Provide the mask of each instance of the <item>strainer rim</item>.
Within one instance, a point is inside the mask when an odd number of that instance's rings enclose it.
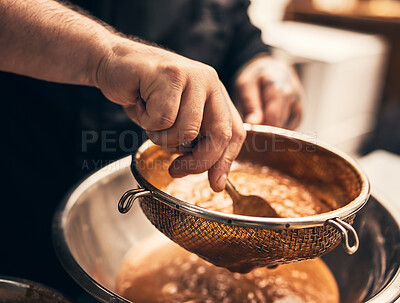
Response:
[[[263,133],[270,133],[275,135],[279,135],[316,145],[321,148],[338,156],[349,164],[360,179],[361,185],[360,194],[354,199],[344,206],[329,212],[308,216],[292,218],[272,218],[258,217],[230,214],[212,210],[197,206],[172,196],[156,187],[144,178],[140,172],[137,165],[138,156],[145,150],[151,146],[156,145],[149,140],[145,141],[132,156],[131,170],[138,184],[150,192],[152,196],[162,203],[172,208],[190,215],[224,224],[243,227],[277,229],[291,229],[308,228],[325,225],[328,220],[338,218],[343,220],[348,218],[358,212],[367,202],[370,195],[370,184],[368,178],[363,170],[357,162],[350,156],[324,142],[315,143],[316,139],[312,140],[302,133],[270,126],[258,125],[253,125],[245,123],[244,125],[246,132]]]

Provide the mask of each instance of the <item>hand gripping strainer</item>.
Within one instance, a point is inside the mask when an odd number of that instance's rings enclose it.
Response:
[[[272,266],[319,257],[335,248],[342,241],[346,253],[353,254],[358,248],[358,235],[351,225],[356,214],[368,200],[370,189],[368,179],[355,162],[347,156],[322,144],[317,144],[315,138],[309,138],[305,135],[273,127],[245,125],[248,134],[238,159],[268,166],[294,178],[311,188],[316,188],[336,204],[331,212],[306,217],[292,218],[266,218],[237,215],[208,210],[178,199],[160,190],[170,182],[171,178],[168,173],[168,168],[173,159],[173,155],[161,147],[146,141],[133,156],[131,170],[140,187],[127,191],[120,199],[118,206],[121,214],[129,211],[135,199],[139,198],[142,210],[156,228],[182,247],[217,266],[221,266],[237,272],[247,272],[257,267]]]

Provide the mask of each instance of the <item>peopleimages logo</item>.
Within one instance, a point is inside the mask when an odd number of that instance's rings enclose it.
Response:
[[[87,131],[82,131],[81,149],[84,158],[86,152],[89,156],[91,150],[99,151],[103,154],[116,152],[130,154],[137,150],[140,146],[142,142],[142,138],[147,138],[147,131],[138,132],[131,130],[127,130],[119,132],[112,130],[103,130],[99,132],[89,130]],[[242,149],[248,152],[263,153],[269,152],[278,153],[290,153],[303,152],[312,153],[316,151],[317,137],[317,132],[312,132],[299,134],[292,137],[285,136],[287,131],[283,130],[280,134],[279,131],[264,138],[261,136],[251,136],[244,141]],[[187,138],[186,133],[180,133],[177,141],[176,136],[171,141],[167,130],[160,132],[152,132],[150,138],[158,144],[163,145],[163,149],[167,152],[177,152],[177,142],[186,142],[181,138]],[[197,142],[194,148],[198,148],[203,152],[217,151],[220,145],[220,141],[214,140],[211,133],[205,133]],[[98,169],[108,165],[114,162],[114,160],[94,159],[83,159],[82,169]],[[190,169],[201,170],[202,167],[209,167],[207,160],[191,160],[184,163],[180,161],[179,165],[183,165]],[[165,160],[158,160],[152,163],[155,167],[166,166]],[[139,162],[138,165],[143,165]]]
[[[82,131],[81,142],[81,151],[86,152],[95,144],[103,153],[120,151],[128,153],[137,150],[141,143],[141,138],[146,138],[148,134],[144,130],[140,133],[132,130],[126,130],[119,133],[113,130],[103,130],[99,132],[90,130],[86,131]],[[295,136],[292,138],[284,137],[285,131],[283,130],[281,134],[278,132],[271,135],[267,139],[262,139],[258,136],[254,136],[244,142],[243,148],[247,151],[265,152],[269,151],[276,152],[296,152],[300,151],[313,152],[316,150],[315,144],[317,144],[317,132],[302,133],[300,138]],[[168,131],[163,131],[159,132],[151,132],[150,139],[160,145],[171,147],[171,151],[175,151],[178,140],[183,143],[186,136],[185,132],[181,132],[178,136],[179,139],[170,140]],[[202,138],[196,143],[206,152],[217,149],[221,144],[213,139],[212,133],[202,134]]]
[[[125,130],[119,133],[114,130],[103,130],[99,132],[88,130],[86,131],[82,131],[81,140],[81,152],[87,152],[95,145],[104,153],[113,153],[119,151],[129,153],[135,151],[139,146],[141,142],[141,138],[146,138],[146,133],[144,130],[140,133],[132,130]]]

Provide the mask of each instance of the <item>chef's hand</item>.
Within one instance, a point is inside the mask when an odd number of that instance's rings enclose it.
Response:
[[[152,142],[166,146],[177,146],[200,136],[200,140],[193,152],[176,159],[170,169],[171,175],[177,177],[208,170],[211,187],[217,192],[223,189],[232,161],[236,158],[244,138],[244,131],[241,119],[219,79],[215,70],[204,64],[190,60],[168,51],[124,38],[111,29],[75,11],[56,1],[48,0],[26,0],[22,1],[8,0],[0,0],[0,70],[16,73],[50,81],[83,85],[96,86],[112,101],[124,106],[130,117],[148,132]]]
[[[101,61],[97,73],[97,85],[108,99],[122,105],[130,118],[147,131],[150,139],[157,144],[170,147],[178,146],[194,139],[198,136],[201,138],[191,153],[181,156],[174,161],[170,168],[170,174],[174,177],[182,177],[188,174],[200,173],[208,170],[209,181],[213,191],[220,191],[224,189],[226,181],[232,162],[238,154],[245,136],[242,120],[220,80],[215,70],[209,66],[186,58],[168,51],[126,39],[121,39]]]
[[[234,90],[235,100],[239,109],[244,117],[244,121],[253,124],[263,124],[292,129],[296,128],[300,124],[302,110],[301,103],[303,96],[301,84],[294,70],[286,64],[266,55],[255,58],[247,64],[239,74],[234,83]]]

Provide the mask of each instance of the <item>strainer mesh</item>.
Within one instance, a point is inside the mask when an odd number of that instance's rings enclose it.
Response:
[[[341,240],[341,235],[336,229],[327,225],[308,228],[274,230],[248,227],[243,227],[220,223],[188,214],[168,206],[151,197],[142,197],[141,202],[142,210],[155,227],[173,241],[187,250],[216,265],[226,267],[234,271],[247,271],[251,268],[262,266],[273,266],[318,257],[328,252],[337,246]],[[343,221],[353,224],[354,215]]]

